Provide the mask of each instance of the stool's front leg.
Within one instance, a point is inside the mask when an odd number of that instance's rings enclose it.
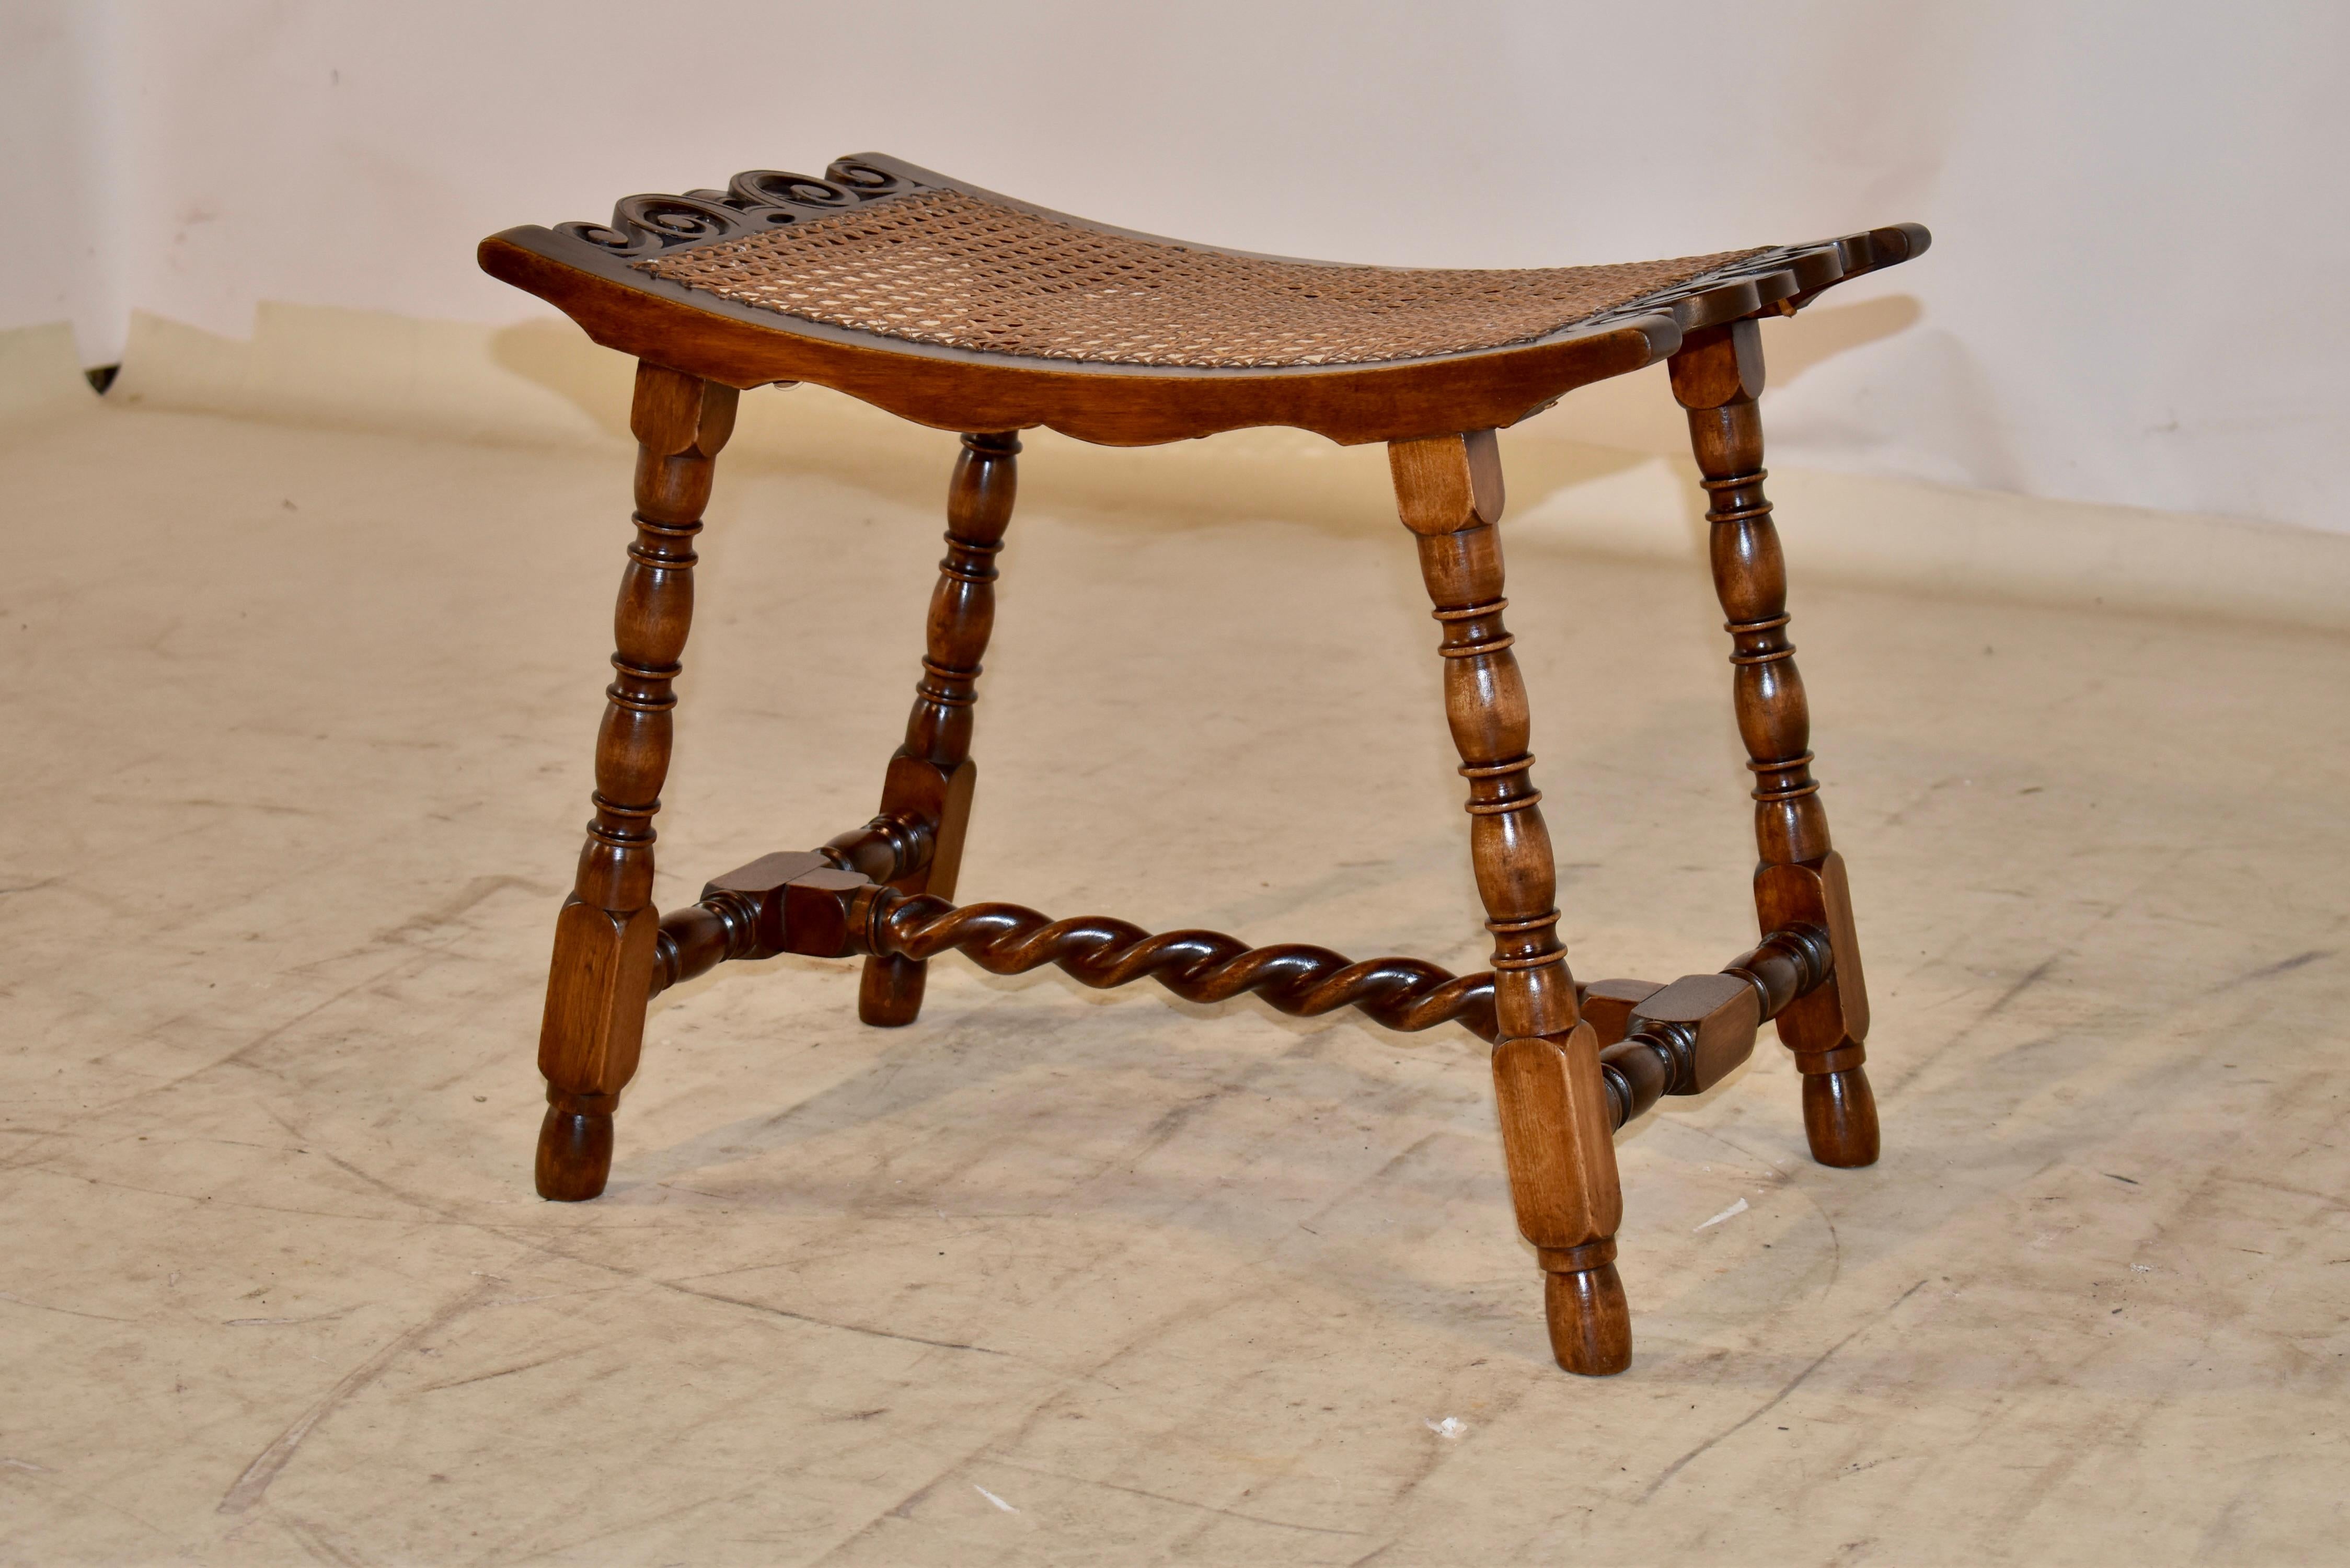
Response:
[[[1574,984],[1558,936],[1553,851],[1530,775],[1528,703],[1503,618],[1502,484],[1493,433],[1391,442],[1390,458],[1402,520],[1416,535],[1422,574],[1441,627],[1448,722],[1470,784],[1471,839],[1475,877],[1495,942],[1492,962],[1498,1040],[1492,1059],[1501,1124],[1517,1220],[1546,1275],[1545,1309],[1553,1351],[1563,1368],[1589,1376],[1619,1372],[1630,1362],[1629,1309],[1613,1261],[1621,1205],[1609,1107],[1593,1029],[1578,1018]]]
[[[1010,518],[1016,491],[1016,432],[966,434],[950,488],[947,548],[927,619],[923,670],[903,743],[893,756],[885,782],[879,818],[918,824],[930,833],[931,852],[922,865],[889,883],[899,892],[953,898],[976,774],[970,755],[977,677],[993,627],[997,555]],[[910,1023],[919,1013],[925,984],[927,963],[899,956],[877,955],[867,959],[859,992],[859,1017],[869,1025],[896,1026]]]
[[[732,431],[738,395],[735,389],[642,361],[638,371],[630,425],[639,443],[635,483],[637,539],[630,545],[615,612],[616,670],[597,743],[595,809],[572,892],[558,917],[539,1053],[550,1100],[536,1158],[536,1190],[549,1199],[585,1200],[603,1191],[612,1155],[612,1113],[638,1063],[659,929],[651,897],[655,815],[671,751],[673,692],[692,608],[693,543],[711,489],[714,457]]]
[[[1816,1160],[1835,1168],[1869,1166],[1880,1152],[1877,1114],[1863,1064],[1869,1012],[1843,860],[1834,849],[1810,765],[1808,702],[1787,633],[1785,565],[1763,486],[1763,439],[1756,400],[1763,387],[1763,369],[1757,324],[1750,319],[1693,336],[1669,363],[1674,394],[1687,410],[1695,453],[1708,494],[1711,569],[1733,641],[1736,716],[1755,779],[1756,826],[1761,862],[1754,880],[1759,922],[1765,935],[1803,922],[1826,930],[1835,957],[1828,981],[1793,1002],[1776,1019],[1782,1040],[1794,1054],[1802,1075],[1806,1138]]]

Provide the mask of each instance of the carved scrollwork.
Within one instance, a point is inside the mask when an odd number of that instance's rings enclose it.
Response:
[[[1846,278],[1895,265],[1924,253],[1931,237],[1920,224],[1902,224],[1849,235],[1820,244],[1780,247],[1751,254],[1713,271],[1577,322],[1578,331],[1648,315],[1669,315],[1684,332],[1762,313],[1793,313],[1824,290]]]
[[[728,184],[727,201],[747,210],[768,207],[813,208],[827,211],[845,210],[858,204],[860,199],[851,187],[780,171],[754,170],[736,173]]]
[[[617,202],[609,223],[570,222],[556,225],[557,231],[624,258],[636,259],[677,246],[704,243],[837,213],[918,189],[916,182],[864,163],[844,159],[832,163],[823,179],[782,171],[752,169],[734,175],[724,191],[700,189],[679,194],[639,194]]]
[[[827,168],[827,179],[849,186],[868,201],[880,196],[898,194],[919,188],[918,182],[890,173],[877,167],[849,159],[837,160]]]

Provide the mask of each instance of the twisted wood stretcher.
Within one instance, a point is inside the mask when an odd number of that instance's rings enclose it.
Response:
[[[1149,979],[1196,1002],[1254,994],[1283,1012],[1312,1016],[1350,1006],[1401,1032],[1456,1023],[1489,1043],[1516,1217],[1544,1273],[1552,1351],[1569,1371],[1604,1375],[1629,1365],[1629,1312],[1614,1262],[1621,1200],[1611,1136],[1666,1096],[1702,1093],[1749,1058],[1761,1024],[1774,1021],[1801,1073],[1807,1140],[1823,1164],[1866,1167],[1878,1156],[1877,1117],[1864,1066],[1868,1011],[1846,880],[1810,771],[1808,706],[1786,633],[1785,572],[1762,481],[1761,317],[1794,314],[1835,284],[1922,254],[1927,232],[1908,223],[1821,242],[1617,266],[1470,271],[1364,267],[1263,256],[1144,235],[1050,212],[879,155],[859,155],[816,177],[752,170],[720,189],[623,200],[608,223],[510,229],[482,243],[484,269],[557,305],[598,342],[638,357],[636,526],[616,612],[615,676],[596,753],[595,817],[557,926],[539,1055],[549,1087],[536,1172],[544,1197],[579,1201],[602,1192],[612,1159],[613,1113],[637,1066],[649,999],[730,959],[862,956],[859,1016],[887,1027],[916,1018],[929,961],[951,950],[1004,975],[1051,964],[1096,988]],[[1354,961],[1318,946],[1258,946],[1211,930],[1151,933],[1108,917],[1055,919],[1019,905],[952,902],[974,784],[971,723],[1023,430],[1042,425],[1104,445],[1146,445],[1259,424],[1295,425],[1347,444],[1383,441],[1440,628],[1448,719],[1468,784],[1471,857],[1494,945],[1491,972],[1460,976],[1408,957]],[[1711,567],[1731,636],[1735,711],[1755,782],[1757,946],[1717,971],[1672,982],[1574,981],[1557,932],[1553,851],[1531,779],[1528,703],[1503,618],[1503,486],[1495,433],[1585,384],[1665,360],[1711,503]],[[918,696],[873,821],[812,851],[775,853],[708,883],[697,904],[662,915],[651,906],[654,829],[691,604],[692,545],[741,389],[805,380],[845,390],[916,422],[962,433]]]

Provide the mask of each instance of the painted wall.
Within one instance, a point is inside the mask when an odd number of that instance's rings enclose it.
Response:
[[[2241,6],[1994,0],[1816,0],[1770,7],[1687,0],[1451,0],[1446,4],[1000,0],[995,5],[605,0],[405,0],[395,5],[286,0],[12,0],[0,9],[1,195],[16,221],[0,295],[0,327],[70,317],[90,363],[116,356],[132,307],[238,335],[262,299],[504,322],[537,307],[472,270],[472,243],[509,223],[601,215],[616,194],[714,183],[744,165],[815,170],[841,151],[883,150],[1047,203],[1128,225],[1277,253],[1432,265],[1623,260],[1795,239],[1914,217],[1936,230],[1933,254],[1779,329],[1773,446],[1779,462],[2350,530],[2350,418],[2339,385],[2350,329],[2338,280],[2350,262],[2348,8],[2333,0],[2258,0]],[[1591,438],[1648,445],[1658,430],[1594,402]]]

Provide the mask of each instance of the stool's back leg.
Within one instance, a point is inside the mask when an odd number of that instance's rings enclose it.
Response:
[[[1753,774],[1760,865],[1754,881],[1759,920],[1765,933],[1804,921],[1828,931],[1835,970],[1828,982],[1791,1004],[1776,1020],[1782,1041],[1794,1053],[1803,1079],[1806,1135],[1815,1159],[1834,1167],[1873,1164],[1880,1151],[1877,1110],[1863,1064],[1869,1012],[1843,860],[1832,847],[1825,812],[1809,769],[1807,700],[1787,634],[1785,564],[1762,484],[1763,440],[1757,401],[1763,379],[1758,326],[1750,319],[1692,337],[1669,363],[1672,386],[1689,418],[1695,454],[1709,496],[1711,569],[1732,639],[1736,714]]]
[[[926,626],[926,655],[903,745],[894,754],[885,781],[880,815],[921,821],[931,831],[931,852],[925,864],[889,884],[900,892],[953,898],[976,772],[970,756],[976,681],[993,626],[997,556],[1012,513],[1016,487],[1017,435],[1005,433],[966,434],[950,487],[947,547]],[[879,955],[868,958],[860,984],[859,1016],[868,1024],[895,1026],[912,1023],[922,1002],[927,964],[899,956]]]
[[[1492,431],[1391,443],[1389,452],[1401,516],[1417,539],[1422,575],[1441,628],[1447,718],[1470,784],[1471,843],[1476,880],[1493,937],[1494,1001],[1500,1035],[1492,1059],[1514,1206],[1523,1235],[1537,1248],[1546,1280],[1546,1316],[1554,1352],[1562,1367],[1589,1376],[1620,1372],[1631,1358],[1628,1308],[1613,1261],[1622,1203],[1595,1031],[1578,1018],[1574,984],[1558,936],[1553,850],[1530,776],[1528,700],[1503,620],[1500,472]]]
[[[612,1155],[612,1113],[638,1063],[659,919],[651,902],[655,815],[671,751],[673,691],[692,608],[693,542],[711,488],[714,457],[732,431],[737,390],[644,362],[639,368],[630,423],[640,445],[635,479],[637,539],[630,546],[615,612],[616,670],[597,743],[595,809],[572,892],[559,912],[539,1053],[550,1099],[536,1157],[536,1189],[545,1198],[572,1201],[596,1197],[604,1188]]]

